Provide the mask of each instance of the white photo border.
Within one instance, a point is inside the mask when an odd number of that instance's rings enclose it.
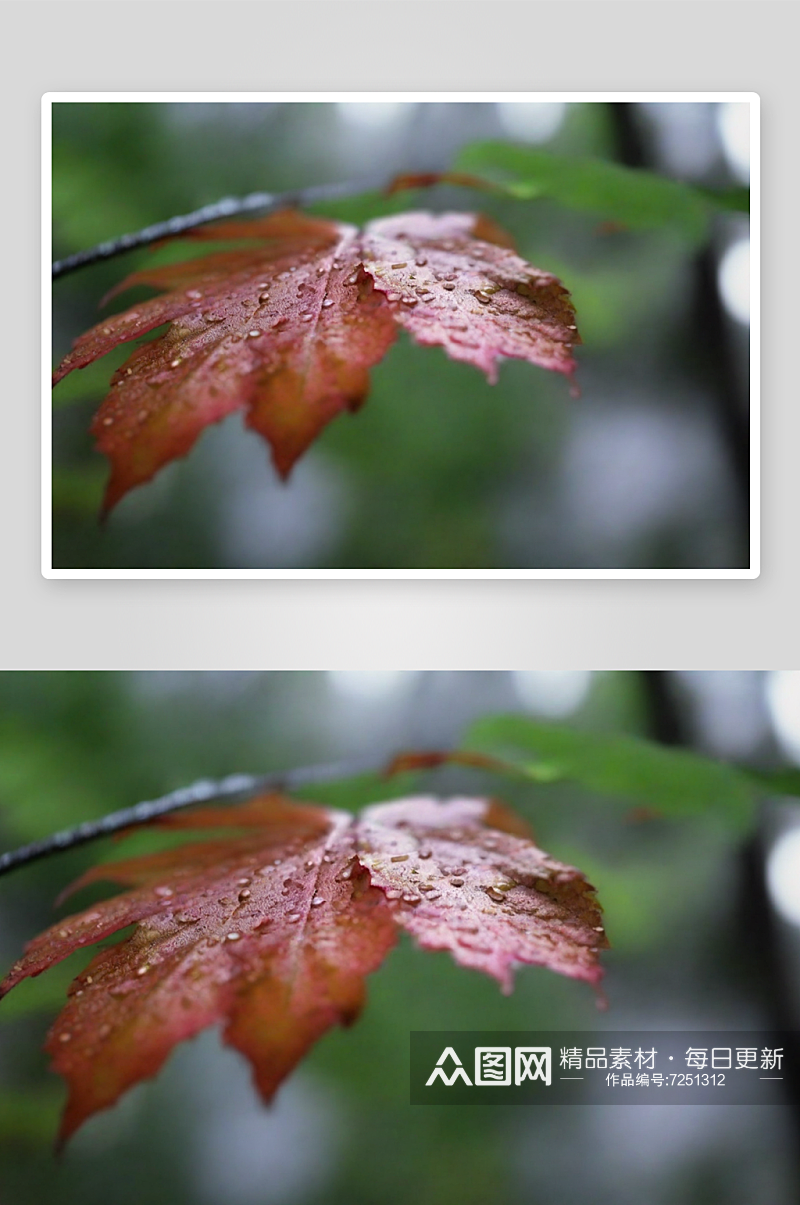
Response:
[[[47,92],[42,98],[42,462],[42,518],[41,573],[45,579],[416,579],[665,580],[758,579],[760,571],[760,96],[752,92],[336,92]],[[751,200],[750,214],[750,566],[742,569],[313,569],[309,568],[221,569],[59,569],[52,566],[52,401],[51,397],[52,295],[52,105],[58,103],[138,103],[296,103],[371,102],[442,103],[553,102],[576,103],[621,102],[688,103],[746,102],[750,107]]]

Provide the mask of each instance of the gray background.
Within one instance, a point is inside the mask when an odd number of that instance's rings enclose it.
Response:
[[[797,275],[797,103],[793,54],[796,7],[785,3],[376,3],[164,3],[5,3],[3,9],[7,61],[4,73],[5,152],[3,329],[6,356],[1,485],[5,568],[2,667],[358,667],[662,666],[747,667],[795,664],[798,487],[794,464],[799,422],[795,400],[793,283]],[[762,409],[762,575],[756,582],[386,581],[360,582],[44,581],[39,573],[39,101],[44,91],[186,90],[749,90],[762,99],[763,276]]]

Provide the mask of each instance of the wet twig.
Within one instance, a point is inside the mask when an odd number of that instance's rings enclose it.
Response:
[[[221,219],[247,213],[260,212],[269,213],[280,209],[301,207],[315,203],[357,196],[365,192],[383,190],[391,184],[391,177],[325,184],[276,194],[265,192],[253,193],[241,198],[228,197],[184,215],[180,215],[104,242],[55,262],[52,266],[52,278],[57,279],[82,267],[115,257],[131,250],[186,233],[198,227]]]
[[[371,773],[379,774],[388,768],[386,760],[365,759],[295,768],[259,775],[234,774],[221,780],[202,780],[153,800],[144,801],[66,830],[0,855],[0,875],[57,852],[67,850],[122,830],[146,824],[159,816],[198,804],[240,801],[268,791],[289,791]]]

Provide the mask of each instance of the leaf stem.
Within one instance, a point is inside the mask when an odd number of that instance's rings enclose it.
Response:
[[[367,773],[381,773],[387,770],[386,760],[364,759],[289,769],[257,776],[242,774],[231,775],[221,780],[201,780],[153,800],[143,801],[130,807],[113,812],[96,820],[86,822],[0,855],[0,875],[54,853],[69,849],[125,829],[145,824],[162,815],[198,804],[245,799],[267,791],[288,791],[313,785],[327,783]]]
[[[312,203],[356,196],[363,192],[383,190],[391,184],[391,176],[363,180],[323,184],[276,194],[265,192],[255,192],[241,198],[228,197],[184,215],[180,215],[101,243],[92,248],[78,252],[52,264],[52,278],[57,279],[82,267],[115,257],[131,250],[168,238],[177,236],[203,225],[240,214],[258,211],[270,212],[285,208],[301,207]]]

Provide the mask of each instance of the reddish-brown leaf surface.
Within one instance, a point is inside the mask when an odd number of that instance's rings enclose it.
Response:
[[[494,383],[500,357],[518,357],[571,377],[575,369],[572,348],[579,340],[567,290],[553,275],[537,270],[514,253],[507,235],[486,219],[475,214],[413,212],[368,223],[364,230],[288,211],[256,221],[203,227],[192,238],[232,241],[235,247],[190,261],[133,273],[114,292],[144,284],[163,293],[109,318],[82,335],[54,373],[53,384],[120,345],[170,322],[167,334],[139,346],[113,376],[110,391],[94,419],[91,430],[112,468],[103,508],[110,509],[129,489],[150,479],[164,464],[187,453],[206,426],[239,409],[248,424],[269,442],[277,470],[284,477],[326,424],[343,410],[357,410],[368,392],[368,369],[383,357],[402,326],[421,344],[441,345],[450,357],[476,366]]]
[[[562,974],[596,983],[601,975],[596,952],[607,944],[592,889],[577,870],[552,860],[525,835],[525,825],[500,805],[474,799],[458,799],[440,803],[430,799],[414,799],[365,809],[359,827],[359,862],[368,872],[373,885],[384,890],[387,898],[405,905],[395,912],[395,920],[427,950],[448,950],[459,964],[482,971],[497,979],[505,993],[512,991],[514,965],[521,963],[541,965]]]
[[[378,967],[404,928],[424,949],[449,951],[457,963],[491,974],[508,993],[516,963],[535,964],[596,984],[602,975],[597,952],[607,944],[593,890],[578,870],[554,861],[533,844],[520,820],[498,804],[482,800],[414,798],[367,808],[360,817],[267,796],[233,808],[200,810],[160,819],[157,826],[181,830],[229,830],[156,854],[100,865],[85,874],[69,891],[100,881],[112,881],[128,889],[60,922],[34,939],[0,986],[0,995],[73,953],[135,923],[134,934],[99,951],[70,987],[69,999],[48,1035],[46,1049],[70,1090],[59,1137],[62,1142],[91,1114],[114,1103],[128,1087],[156,1073],[176,1043],[221,1020],[224,1039],[250,1059],[258,1089],[266,1101],[313,1043],[333,1025],[352,1023],[364,1004],[364,977]]]

